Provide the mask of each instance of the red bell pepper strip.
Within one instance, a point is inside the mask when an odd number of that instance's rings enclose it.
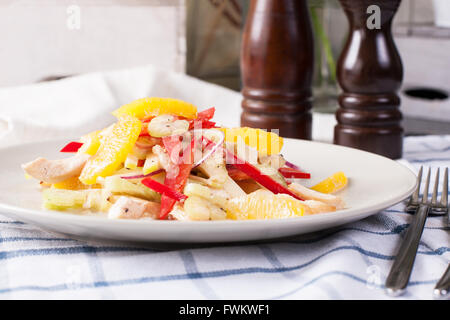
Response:
[[[201,124],[201,128],[204,129],[217,128],[216,123],[212,121],[203,121]]]
[[[231,163],[234,166],[253,179],[261,185],[269,190],[275,194],[287,194],[299,200],[304,200],[288,189],[268,176],[263,174],[255,167],[249,163],[243,160],[238,158],[234,153],[225,148],[226,150],[227,163]]]
[[[216,123],[212,121],[210,121],[214,116],[215,112],[215,108],[213,107],[206,110],[202,111],[197,114],[197,118],[193,120],[190,120],[190,124],[189,128],[190,130],[195,128],[202,129],[208,129],[216,127]]]
[[[145,163],[145,160],[143,159],[138,159],[137,167],[143,167]]]
[[[181,194],[183,190],[194,164],[193,161],[194,139],[192,139],[188,147],[180,154],[182,141],[180,141],[179,137],[167,137],[163,139],[163,143],[166,150],[169,154],[173,163],[173,169],[167,171],[164,183],[165,186]],[[161,200],[160,219],[166,219],[168,215],[173,208],[177,200],[169,195],[162,193]],[[178,161],[173,161],[173,155],[178,153],[179,157]]]
[[[232,165],[227,165],[226,168],[230,177],[231,178],[235,181],[239,181],[251,179],[248,175],[244,173],[240,170]]]
[[[304,172],[292,168],[282,167],[284,168],[279,168],[279,172],[286,178],[308,179],[310,179],[312,174]]]
[[[148,128],[145,124],[142,126],[141,133],[140,132],[139,137],[143,137],[150,136],[148,132]]]
[[[167,186],[149,177],[146,178],[142,180],[142,184],[143,184],[153,190],[174,201],[174,202],[179,201],[181,202],[187,199],[187,196],[178,191]]]
[[[70,142],[60,150],[60,152],[69,153],[77,152],[81,147],[84,144],[80,142]]]
[[[217,127],[215,122],[207,120],[202,121],[198,120],[192,120],[190,121],[189,122],[189,130],[196,129],[206,129],[215,128]]]
[[[150,116],[141,120],[143,123],[149,123],[154,117],[155,116]]]
[[[214,116],[215,112],[215,108],[213,107],[208,109],[207,109],[198,113],[197,116],[196,120],[202,121],[211,120]]]
[[[173,135],[171,136],[163,137],[162,140],[162,145],[167,152],[168,152],[170,160],[175,164],[177,164],[181,162],[180,155],[182,152],[182,146],[183,136],[181,135]]]

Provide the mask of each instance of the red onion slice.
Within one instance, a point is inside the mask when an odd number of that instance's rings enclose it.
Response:
[[[165,170],[161,169],[159,169],[146,175],[142,175],[128,176],[121,176],[122,179],[130,180],[133,179],[139,179],[153,176],[163,172]]]
[[[286,160],[285,159],[285,164],[286,166],[299,171],[302,171],[302,169],[296,165]]]

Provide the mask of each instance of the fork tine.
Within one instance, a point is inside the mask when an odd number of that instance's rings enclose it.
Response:
[[[440,168],[438,167],[436,172],[435,181],[434,187],[432,195],[432,203],[431,201],[432,206],[437,206],[437,196],[439,183],[440,173]]]
[[[419,196],[421,181],[422,180],[423,166],[421,166],[419,172],[418,171],[417,182],[417,187],[412,196],[411,201],[413,203],[418,203],[419,201]]]
[[[428,192],[430,179],[431,171],[431,166],[428,171],[426,180],[422,197],[422,204],[427,204],[428,198]]]
[[[444,175],[442,192],[441,199],[441,205],[448,207],[448,186],[449,182],[448,173],[448,166],[445,170]]]

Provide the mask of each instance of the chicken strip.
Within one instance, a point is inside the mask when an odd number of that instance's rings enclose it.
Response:
[[[165,149],[159,145],[155,145],[152,149],[152,151],[157,157],[159,161],[160,166],[167,172],[175,170],[178,170],[178,167],[173,164],[170,159],[169,155]]]
[[[208,176],[208,184],[214,187],[222,187],[226,181],[228,176],[228,173],[225,165],[225,161],[223,155],[223,150],[220,148],[217,150],[198,167],[200,171]]]
[[[73,177],[79,176],[88,159],[92,156],[81,153],[69,158],[54,160],[50,160],[40,157],[28,163],[22,165],[23,170],[29,175],[38,180],[52,184],[61,182]]]
[[[300,197],[306,200],[316,200],[334,207],[337,209],[341,209],[345,207],[344,201],[338,196],[327,194],[321,193],[303,186],[297,183],[291,183],[289,186],[289,190],[290,190]]]
[[[327,212],[332,212],[336,211],[336,207],[333,206],[316,200],[307,200],[302,203],[305,205],[305,214],[306,214],[310,215],[315,214]]]
[[[113,219],[134,219],[147,218],[158,219],[160,211],[160,204],[155,202],[148,201],[134,197],[120,196],[117,200],[108,211],[108,218]]]

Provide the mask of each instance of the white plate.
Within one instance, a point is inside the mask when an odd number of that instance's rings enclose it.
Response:
[[[416,184],[416,177],[410,170],[396,162],[380,156],[354,149],[327,144],[291,139],[286,139],[282,154],[289,160],[297,164],[312,174],[312,178],[306,185],[314,184],[337,171],[344,171],[349,178],[349,186],[340,193],[346,202],[348,209],[336,212],[295,218],[271,220],[247,221],[184,222],[174,221],[151,221],[109,220],[103,217],[85,216],[46,210],[41,210],[41,194],[35,180],[26,180],[20,165],[39,156],[50,158],[60,158],[58,151],[67,141],[57,141],[17,146],[0,150],[0,158],[2,162],[0,169],[0,213],[22,221],[35,224],[49,230],[86,238],[98,238],[131,241],[156,242],[224,242],[270,239],[315,231],[347,223],[364,218],[403,200],[413,192]]]

